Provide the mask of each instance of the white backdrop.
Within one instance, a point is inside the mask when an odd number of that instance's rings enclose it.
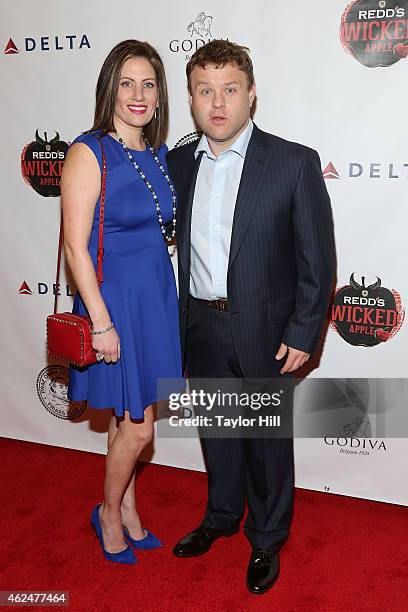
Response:
[[[398,291],[403,301],[408,292],[406,268],[406,194],[408,171],[405,140],[401,127],[406,113],[407,88],[405,82],[408,59],[403,58],[392,66],[367,68],[343,48],[339,35],[341,17],[347,3],[342,0],[287,3],[255,0],[249,5],[240,0],[233,6],[208,0],[206,4],[176,0],[145,5],[123,0],[117,13],[106,0],[43,2],[39,5],[23,0],[3,7],[0,43],[7,52],[1,56],[2,82],[1,100],[3,145],[0,152],[2,193],[0,257],[2,264],[2,335],[1,436],[103,453],[106,445],[106,414],[76,406],[73,413],[67,413],[64,384],[65,370],[61,366],[48,370],[44,338],[45,316],[51,311],[59,218],[59,198],[40,195],[21,177],[20,160],[24,148],[35,139],[36,129],[50,140],[57,131],[62,141],[69,142],[92,124],[96,80],[104,58],[115,44],[130,37],[149,41],[158,49],[166,65],[171,103],[171,122],[168,142],[169,148],[195,129],[188,106],[184,68],[191,50],[211,38],[227,38],[250,47],[257,81],[257,102],[254,120],[260,128],[318,149],[324,170],[331,161],[340,178],[327,178],[334,213],[338,259],[338,286],[347,285],[352,271],[359,282],[364,275],[370,284],[380,277],[383,286]],[[365,454],[344,453],[343,440],[296,439],[296,486],[408,505],[407,493],[402,483],[407,481],[406,439],[377,439],[378,443]],[[392,339],[373,347],[352,346],[329,328],[320,365],[310,376],[346,378],[404,377],[407,331],[404,325]],[[198,439],[161,439],[156,441],[153,462],[200,470],[204,470]],[[72,304],[63,281],[60,307],[68,310]],[[360,176],[349,176],[350,169],[362,168]],[[212,17],[200,26],[200,13]],[[378,9],[379,3],[366,1],[368,8]],[[189,32],[187,25],[199,21]]]

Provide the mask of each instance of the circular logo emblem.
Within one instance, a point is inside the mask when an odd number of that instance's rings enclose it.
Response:
[[[340,37],[343,48],[355,58],[359,63],[370,68],[391,66],[400,60],[408,57],[408,24],[407,20],[408,0],[353,0],[344,11],[341,20]]]
[[[189,144],[200,139],[202,135],[202,132],[194,131],[184,136],[180,139],[178,140],[174,146],[174,148]]]
[[[68,377],[68,367],[57,365],[52,365],[46,367],[41,370],[37,378],[37,384],[36,384],[38,396],[46,410],[56,417],[65,420],[72,420],[82,415],[86,408],[86,401],[76,402],[70,402],[67,397]]]
[[[352,273],[350,279],[350,284],[337,289],[332,300],[330,326],[349,344],[356,346],[372,347],[385,342],[392,338],[400,329],[404,320],[404,309],[402,305],[400,294],[394,289],[383,287],[380,277],[373,283],[366,286],[364,276],[359,284]]]

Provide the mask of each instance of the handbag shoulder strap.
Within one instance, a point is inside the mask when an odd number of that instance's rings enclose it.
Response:
[[[102,155],[101,181],[100,204],[98,238],[97,261],[97,278],[98,286],[100,286],[103,281],[103,253],[104,255],[103,242],[104,214],[105,210],[106,184],[106,178],[107,172],[105,151],[101,139],[99,139]],[[63,242],[64,241],[63,220],[62,211],[61,216],[59,238],[57,262],[56,278],[54,302],[54,314],[57,314],[58,290]]]

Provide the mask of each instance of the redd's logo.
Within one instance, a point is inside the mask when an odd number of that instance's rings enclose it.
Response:
[[[365,286],[365,278],[362,276],[362,284],[356,283],[353,272],[350,278],[350,284],[340,288],[336,291],[332,302],[330,325],[345,341],[354,346],[364,346],[368,347],[375,346],[382,342],[386,342],[398,332],[404,320],[404,311],[399,293],[395,289],[390,290],[381,286],[381,279],[377,278],[375,283]]]
[[[389,67],[408,55],[408,0],[382,0],[375,2],[371,0],[355,0],[346,7],[341,19],[340,38],[344,49],[363,65],[369,67]]]
[[[61,141],[57,131],[55,137],[48,141],[47,137],[47,133],[44,133],[45,139],[41,138],[37,130],[35,134],[36,140],[27,145],[24,149],[21,156],[21,167],[23,178],[36,192],[45,197],[55,197],[60,196],[60,178],[65,157],[69,147],[68,143]]]

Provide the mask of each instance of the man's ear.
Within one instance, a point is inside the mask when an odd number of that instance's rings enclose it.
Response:
[[[249,104],[251,109],[253,103],[256,96],[256,87],[255,82],[250,89],[249,92]]]

